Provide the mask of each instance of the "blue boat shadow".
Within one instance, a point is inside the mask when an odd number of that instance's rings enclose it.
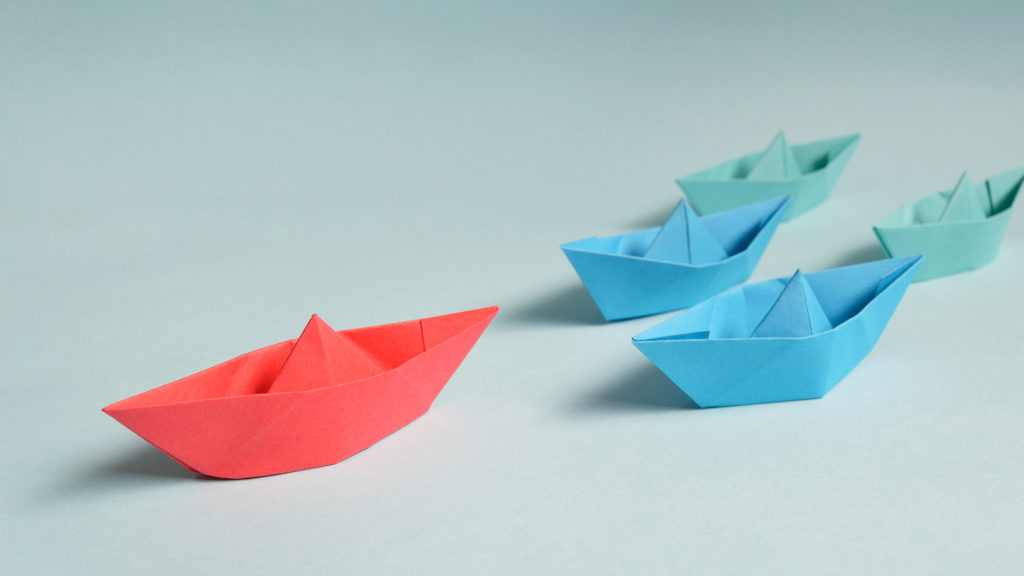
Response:
[[[623,226],[628,229],[644,229],[662,226],[675,209],[679,201],[684,196],[680,195],[673,199],[671,203],[667,203],[662,207],[652,211],[639,217],[633,218],[622,223]]]
[[[649,363],[644,363],[612,375],[598,386],[593,392],[575,400],[569,406],[569,411],[575,413],[605,414],[611,412],[640,412],[662,410],[682,410],[699,409],[699,406],[655,366]]]
[[[841,253],[837,259],[832,263],[830,267],[840,267],[866,263],[889,258],[882,247],[876,240],[872,242]]]
[[[581,324],[602,325],[606,323],[600,311],[583,285],[579,283],[557,289],[520,305],[505,306],[501,316],[504,321],[532,324]]]

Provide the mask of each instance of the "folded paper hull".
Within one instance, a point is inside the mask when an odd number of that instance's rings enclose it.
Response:
[[[259,349],[189,377],[111,405],[103,410],[185,467],[199,473],[222,478],[243,478],[278,474],[337,463],[369,447],[424,414],[497,312],[497,307],[402,323],[342,331],[372,350],[377,346],[380,360],[389,364],[389,370],[364,379],[301,392],[255,393],[275,377],[293,347],[294,340]],[[388,341],[420,349],[416,353],[389,355]],[[230,382],[244,372],[246,384],[240,389]]]
[[[848,374],[873,348],[921,264],[922,258],[918,256],[870,263],[807,274],[806,278],[821,298],[823,308],[837,327],[811,336],[799,338],[709,338],[709,327],[713,317],[725,312],[739,318],[759,319],[785,286],[785,279],[775,279],[736,288],[672,318],[634,337],[634,345],[701,407],[726,406],[820,398]],[[845,294],[818,289],[826,282],[840,282],[850,288]]]
[[[794,199],[783,221],[794,218],[823,202],[831,192],[849,161],[860,139],[859,134],[792,146],[792,150],[805,173],[800,177],[774,180],[743,179],[759,158],[759,153],[750,154],[733,159],[706,170],[677,179],[677,183],[697,211],[703,215],[711,214],[751,203],[788,195]]]
[[[911,254],[923,254],[927,258],[914,281],[922,281],[976,269],[991,263],[996,257],[1009,220],[1009,211],[984,220],[919,225],[893,228],[875,227],[875,233],[888,256],[899,257]]]
[[[997,257],[999,248],[1010,220],[1016,196],[1024,183],[1024,169],[1017,169],[989,178],[984,184],[987,195],[984,218],[943,222],[916,223],[921,214],[930,214],[930,220],[943,209],[949,199],[951,191],[938,192],[902,206],[874,228],[875,233],[889,257],[899,257],[921,253],[926,259],[914,281],[921,281],[980,268],[990,263]]]
[[[655,228],[628,235],[606,238],[590,238],[561,245],[564,252],[606,320],[611,321],[644,316],[689,307],[749,278],[764,252],[788,205],[789,199],[772,199],[758,205],[744,207],[741,214],[717,214],[704,218],[709,228],[727,247],[735,248],[726,260],[706,265],[689,265],[618,254],[603,245],[612,244],[628,236],[642,243],[650,241],[658,232]],[[721,225],[737,218],[750,219],[749,225],[738,236],[735,230]]]

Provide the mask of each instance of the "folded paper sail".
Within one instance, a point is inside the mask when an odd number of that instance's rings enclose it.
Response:
[[[104,411],[189,470],[218,478],[245,478],[284,473],[337,463],[369,447],[424,414],[497,312],[497,306],[437,317],[336,332],[314,315],[300,337],[250,352],[196,374],[110,405]]]
[[[634,345],[701,407],[738,405],[818,398],[826,394],[860,362],[874,346],[922,262],[923,256],[878,261],[806,274],[799,272],[789,279],[780,278],[737,287],[673,317],[633,338]]]
[[[925,255],[926,260],[914,281],[921,281],[982,267],[994,260],[1010,219],[1015,199],[1024,184],[1024,167],[997,175],[979,184],[974,184],[965,172],[953,191],[942,191],[904,205],[874,228],[875,233],[890,258],[919,253]]]
[[[789,197],[774,199],[701,218],[682,200],[662,226],[628,234],[601,238],[588,238],[564,244],[561,247],[607,321],[650,315],[691,306],[750,277],[790,202]]]
[[[677,183],[697,211],[705,215],[772,198],[788,195],[794,199],[784,220],[790,220],[823,202],[831,192],[859,142],[860,135],[852,135],[790,146],[780,132],[766,150],[732,159],[709,169],[677,179]]]

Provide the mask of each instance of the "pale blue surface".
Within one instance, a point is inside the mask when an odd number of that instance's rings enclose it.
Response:
[[[903,203],[951,186],[964,167],[981,176],[1021,165],[1024,6],[1018,1],[538,2],[319,2],[0,1],[0,453],[0,553],[5,575],[77,575],[420,576],[549,574],[1018,576],[1024,563],[1024,435],[1021,336],[1024,299],[1024,218],[1011,219],[997,260],[975,272],[912,285],[871,355],[823,399],[701,411],[629,342],[664,316],[606,324],[557,245],[597,233],[618,234],[661,225],[681,196],[673,178],[761,146],[782,127],[795,140],[862,131],[865,138],[826,203],[778,228],[751,282],[885,257],[870,228]],[[99,411],[106,404],[299,333],[314,311],[339,326],[364,326],[491,304],[503,309],[429,411],[407,429],[335,467],[242,482],[207,481],[189,473]]]
[[[633,337],[634,345],[701,407],[726,406],[818,398],[824,396],[872,350],[924,259],[919,256],[873,262],[795,276],[792,280],[779,278],[739,287],[703,303]],[[807,309],[793,306],[793,290],[805,279],[825,317],[811,320],[806,334],[794,335],[792,330],[777,329],[781,322],[807,323]],[[761,332],[764,320],[779,312],[804,315],[800,318],[776,319],[774,329]],[[787,310],[778,310],[780,302]]]
[[[684,201],[680,202],[662,227],[612,237],[584,239],[563,244],[562,249],[605,318],[610,321],[649,315],[691,306],[749,278],[765,250],[790,203],[790,198],[770,200],[699,218]],[[692,235],[694,229],[700,230],[700,234]]]

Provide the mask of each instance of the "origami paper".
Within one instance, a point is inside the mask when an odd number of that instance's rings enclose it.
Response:
[[[799,271],[790,279],[780,278],[736,287],[633,337],[635,346],[701,407],[737,405],[820,398],[845,377],[873,348],[924,259],[920,255],[879,261],[805,274]]]
[[[982,184],[974,184],[965,171],[953,191],[942,191],[908,203],[873,228],[887,254],[892,258],[919,252],[927,258],[915,280],[921,281],[983,267],[994,260],[1010,219],[1015,199],[1024,182],[1024,167],[989,178]]]
[[[424,414],[498,311],[497,306],[437,317],[336,332],[314,314],[300,337],[250,352],[219,365],[108,406],[104,411],[186,468],[197,473],[224,478],[243,478],[271,475],[335,464],[369,447]]]
[[[696,210],[703,216],[755,202],[787,195],[792,196],[793,202],[783,220],[790,220],[823,202],[831,192],[859,142],[860,135],[852,135],[790,146],[781,131],[763,152],[749,154],[730,160],[706,170],[677,179],[677,183]]]
[[[605,319],[609,321],[642,316],[688,307],[747,279],[755,268],[790,202],[788,197],[769,200],[710,216],[700,217],[682,200],[662,226],[626,234],[602,238],[593,237],[563,244],[561,248],[580,277]]]

